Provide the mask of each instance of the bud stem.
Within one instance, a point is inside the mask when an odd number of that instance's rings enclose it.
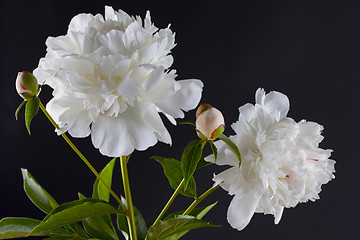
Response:
[[[120,205],[122,209],[126,209],[126,208],[120,199],[104,181],[100,175],[91,164],[85,157],[76,147],[72,142],[67,136],[65,133],[61,134],[61,135],[68,144],[74,151],[83,161],[87,166],[93,173],[102,184],[107,188],[110,193],[116,200]],[[39,101],[39,105],[41,109],[56,129],[60,129],[58,125],[51,116],[48,112],[44,106],[41,101]]]
[[[182,180],[167,203],[157,218],[153,224],[153,226],[160,221],[163,216],[169,208],[175,199],[181,189],[184,185],[185,181],[184,177]]]

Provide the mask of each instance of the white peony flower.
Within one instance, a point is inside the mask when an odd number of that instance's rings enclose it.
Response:
[[[280,221],[284,208],[295,207],[298,203],[319,199],[319,194],[322,185],[334,178],[334,167],[335,161],[329,159],[332,150],[325,150],[318,147],[323,138],[321,134],[323,127],[316,123],[303,120],[297,124],[293,119],[286,117],[289,109],[289,102],[286,96],[278,92],[271,92],[265,95],[264,89],[258,89],[256,93],[256,105],[246,104],[240,108],[239,120],[231,126],[237,134],[230,137],[239,148],[242,155],[242,161],[240,169],[238,159],[223,142],[219,141],[215,143],[219,150],[216,164],[233,166],[215,176],[213,181],[234,196],[228,210],[227,218],[232,227],[241,230],[246,227],[255,212],[274,215],[276,224]],[[206,161],[214,162],[214,156],[209,156]]]
[[[174,33],[168,28],[159,30],[151,23],[150,12],[147,13],[143,23],[140,17],[131,17],[121,10],[116,11],[107,6],[105,10],[105,18],[101,15],[79,14],[71,20],[66,36],[50,37],[46,40],[47,50],[46,57],[41,59],[38,68],[33,72],[40,84],[44,82],[53,88],[53,97],[47,105],[47,109],[59,124],[61,128],[60,133],[67,131],[74,137],[85,137],[91,134],[93,144],[102,154],[113,157],[127,155],[135,149],[144,150],[160,141],[171,144],[171,138],[158,113],[162,112],[175,125],[175,118],[180,118],[184,116],[183,110],[187,111],[195,108],[200,100],[203,85],[201,81],[192,79],[179,81],[175,81],[175,70],[168,70],[174,61],[170,53],[174,45]]]

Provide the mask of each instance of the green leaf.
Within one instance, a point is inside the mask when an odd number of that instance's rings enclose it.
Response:
[[[196,123],[193,121],[183,121],[185,122],[180,122],[180,124],[185,125],[191,125],[195,127],[196,127]]]
[[[25,121],[26,127],[29,133],[29,135],[31,135],[30,128],[30,124],[32,120],[37,113],[39,108],[40,102],[39,98],[35,96],[35,97],[31,99],[26,103],[25,116]]]
[[[83,224],[87,232],[91,235],[100,239],[108,240],[114,239],[118,239],[118,238],[111,220],[110,214],[104,214],[104,215],[87,218],[83,220]],[[93,195],[92,193],[93,198],[101,199],[108,202],[110,197],[110,193],[103,183],[96,179],[93,186]],[[111,187],[112,183],[112,180],[114,165],[116,161],[116,158],[114,158],[104,167],[100,174],[101,177],[107,185],[107,186]]]
[[[0,220],[0,239],[8,239],[24,237],[28,235],[31,231],[34,228],[40,224],[41,222],[42,221],[28,218],[23,218],[7,217],[9,218],[4,218]],[[41,231],[37,233],[36,233],[32,236],[46,236],[59,235],[63,235],[67,234],[67,235],[71,236],[71,234],[65,230],[63,229],[58,228],[50,231]]]
[[[63,236],[54,236],[56,237],[51,237],[45,239],[47,240],[76,240],[76,239],[75,237]]]
[[[241,155],[239,150],[236,144],[231,141],[226,135],[222,134],[221,134],[218,139],[222,140],[225,144],[227,144],[230,149],[237,157],[239,161],[239,167],[241,164]]]
[[[84,219],[83,222],[84,227],[87,233],[94,237],[104,240],[117,240],[119,239],[114,229],[109,226],[109,222],[111,222],[111,220],[110,215],[102,215],[100,216],[95,216],[88,218]],[[107,218],[106,220],[104,219]]]
[[[221,227],[220,225],[216,225],[202,220],[194,219],[189,223],[183,226],[174,232],[175,233],[163,239],[166,240],[176,240],[183,236],[191,230],[192,230],[205,227]]]
[[[44,219],[39,226],[32,230],[31,234],[36,233],[42,231],[48,230],[63,226],[77,222],[90,217],[107,214],[124,214],[124,212],[117,209],[112,206],[108,203],[102,200],[98,199],[91,198],[87,198],[82,200],[78,200],[62,204],[47,215]]]
[[[93,187],[93,198],[96,198],[104,200],[108,202],[110,197],[110,193],[103,183],[101,183],[97,178],[96,180]],[[101,172],[100,175],[101,177],[107,185],[109,187],[111,187],[112,183],[112,179],[114,166],[116,159],[117,158],[114,158],[107,164]]]
[[[216,147],[213,142],[214,141],[210,141],[210,145],[213,153],[214,154],[215,162],[216,162],[218,154],[217,148]]]
[[[137,239],[140,240],[144,240],[147,234],[147,228],[146,223],[144,219],[138,209],[134,206],[134,216],[136,228],[137,235]],[[125,238],[127,240],[129,239],[129,231],[128,224],[126,216],[120,215],[117,216],[117,221],[118,229],[121,231]],[[126,200],[123,198],[121,199],[125,206],[126,206]]]
[[[21,169],[22,174],[23,178],[23,184],[25,192],[30,200],[36,205],[39,209],[48,214],[49,213],[58,206],[58,204],[52,196],[43,188],[38,183],[28,171],[27,169]]]
[[[213,164],[213,163],[205,161],[205,159],[204,161],[205,157],[206,157],[209,155],[205,156],[203,155],[197,165],[196,170],[200,169],[200,168],[208,166]]]
[[[21,109],[26,102],[27,101],[23,101],[18,107],[16,110],[15,115],[16,120],[18,120],[18,114]]]
[[[159,162],[162,166],[164,170],[165,175],[167,178],[171,187],[175,190],[176,190],[183,178],[183,174],[181,164],[181,162],[175,159],[169,158],[165,158],[157,156],[153,156],[152,159],[154,159]],[[196,198],[197,194],[196,193],[196,184],[194,179],[191,175],[188,186],[186,190],[185,191],[183,187],[179,192],[181,194],[187,196]]]
[[[96,216],[87,218],[82,221],[84,227],[87,233],[94,237],[105,240],[111,240],[118,239],[118,237],[112,224],[110,214],[105,214],[107,215]],[[79,193],[78,193],[80,201],[81,200],[86,199],[86,198],[83,194]]]
[[[89,238],[85,231],[82,228],[78,223],[73,223],[71,224],[70,224],[66,226],[65,225],[65,229],[69,230],[78,236],[83,238],[87,239]]]
[[[202,219],[217,203],[217,202],[214,203],[206,207],[202,207],[196,208],[189,213],[189,215],[194,217],[198,219]],[[183,214],[184,210],[183,210],[171,214],[164,219],[167,220]]]
[[[195,140],[191,142],[190,142],[185,149],[182,155],[181,162],[181,164],[183,172],[183,176],[185,180],[185,190],[188,186],[189,182],[195,171],[198,163],[201,159],[202,153],[203,148],[206,142],[205,142],[201,140]]]
[[[174,234],[182,227],[189,222],[194,219],[194,217],[186,216],[178,216],[178,218],[174,218],[164,221],[160,221],[154,225],[150,227],[147,233],[145,240],[161,240]]]
[[[203,227],[215,227],[218,225],[214,225],[206,222],[200,222],[194,223],[194,225],[191,221],[190,223],[179,229],[178,232],[165,239],[168,240],[175,240],[180,238],[186,234],[189,230],[198,228]],[[202,207],[194,209],[189,215],[192,216],[196,217],[196,219],[201,220],[217,203],[216,201],[215,203],[210,205],[206,207]],[[175,217],[182,214],[184,210],[172,214],[168,216],[165,220],[167,220]],[[187,225],[191,224],[190,225],[190,226]]]

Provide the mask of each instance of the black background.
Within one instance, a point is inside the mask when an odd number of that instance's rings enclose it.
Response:
[[[219,201],[217,205],[204,219],[224,226],[220,229],[216,228],[195,230],[182,239],[216,239],[220,237],[227,239],[337,239],[358,239],[359,211],[359,119],[358,83],[360,78],[360,1],[352,1],[162,1],[158,0],[148,1],[82,1],[76,0],[48,1],[1,1],[1,65],[1,107],[0,218],[7,216],[23,216],[41,219],[45,216],[27,199],[22,187],[21,167],[29,170],[32,174],[53,196],[60,203],[77,199],[78,191],[90,197],[94,176],[58,135],[41,112],[32,122],[32,137],[27,135],[22,112],[19,121],[15,121],[14,113],[21,100],[16,94],[14,83],[18,71],[36,69],[39,59],[46,54],[45,39],[49,36],[65,35],[70,18],[81,12],[104,14],[104,5],[110,5],[117,9],[122,9],[132,15],[145,16],[146,10],[150,10],[153,21],[157,27],[164,28],[170,23],[178,44],[172,51],[175,61],[172,68],[178,71],[178,79],[199,78],[205,83],[202,101],[212,104],[223,112],[227,125],[226,134],[233,134],[230,124],[236,121],[238,116],[238,107],[248,102],[254,103],[254,93],[258,87],[283,92],[289,97],[291,105],[289,115],[297,121],[304,119],[324,125],[324,140],[320,147],[334,149],[332,157],[336,162],[336,179],[324,186],[319,200],[285,210],[279,225],[273,225],[273,215],[255,214],[249,225],[241,233],[231,228],[226,221],[226,211],[231,198],[224,190],[218,190],[203,203],[208,204]],[[129,164],[130,178],[134,203],[144,216],[148,226],[152,223],[172,193],[160,165],[149,158],[154,155],[179,158],[185,145],[196,136],[190,126],[175,126],[165,123],[173,138],[173,147],[160,143],[144,152],[135,152]],[[109,160],[92,147],[90,138],[73,140],[99,171]],[[212,185],[211,176],[225,168],[213,166],[196,173],[199,195]],[[180,196],[169,211],[174,211],[186,208],[191,200]],[[122,194],[119,166],[118,162],[115,169],[114,188],[117,193]],[[51,89],[45,86],[40,97],[46,103],[51,97]],[[186,114],[186,120],[194,120],[194,110]]]

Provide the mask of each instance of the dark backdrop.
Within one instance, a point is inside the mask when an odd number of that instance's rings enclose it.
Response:
[[[248,226],[241,233],[231,228],[226,221],[226,211],[231,198],[224,190],[218,190],[204,202],[208,204],[219,201],[218,205],[206,216],[206,220],[223,225],[221,229],[199,229],[189,234],[183,239],[198,239],[202,236],[208,239],[262,239],[266,237],[272,239],[358,239],[359,211],[359,148],[358,131],[359,117],[358,82],[360,78],[360,1],[241,1],[171,1],[117,1],[41,0],[37,1],[1,0],[1,84],[1,144],[0,183],[1,194],[0,217],[11,216],[24,216],[42,219],[44,215],[27,199],[22,189],[22,180],[20,168],[27,168],[35,177],[60,203],[77,199],[77,192],[90,196],[94,177],[54,130],[43,114],[37,115],[32,124],[32,137],[27,135],[22,114],[19,121],[15,121],[14,112],[21,100],[16,94],[14,83],[18,71],[35,69],[39,59],[46,54],[45,41],[48,36],[64,35],[71,18],[80,12],[104,13],[104,5],[111,5],[116,9],[120,8],[132,15],[144,16],[149,9],[156,26],[164,28],[171,22],[171,29],[176,32],[177,45],[173,51],[175,61],[173,67],[178,70],[179,79],[200,78],[205,84],[202,102],[210,103],[223,111],[228,125],[225,133],[233,134],[229,123],[236,122],[238,115],[238,107],[248,102],[254,102],[254,93],[258,87],[283,92],[289,97],[291,105],[289,116],[298,121],[305,119],[318,122],[324,125],[324,140],[320,147],[334,149],[332,158],[336,160],[336,179],[324,186],[319,200],[285,210],[280,224],[275,226],[271,215],[256,214]],[[152,223],[172,193],[160,165],[149,158],[154,155],[179,158],[185,145],[197,136],[189,126],[174,126],[165,122],[173,138],[173,147],[160,143],[144,152],[135,152],[129,165],[130,177],[134,203],[144,215],[148,225]],[[73,140],[99,170],[110,160],[102,156],[92,146],[90,138]],[[196,175],[199,194],[212,185],[212,174],[221,171],[217,166],[199,171]],[[190,203],[188,198],[179,197],[171,210],[182,209]],[[116,164],[115,191],[121,193],[119,173],[119,164]],[[44,103],[51,99],[51,90],[45,86],[41,94]],[[194,120],[194,110],[186,115],[186,120]]]

